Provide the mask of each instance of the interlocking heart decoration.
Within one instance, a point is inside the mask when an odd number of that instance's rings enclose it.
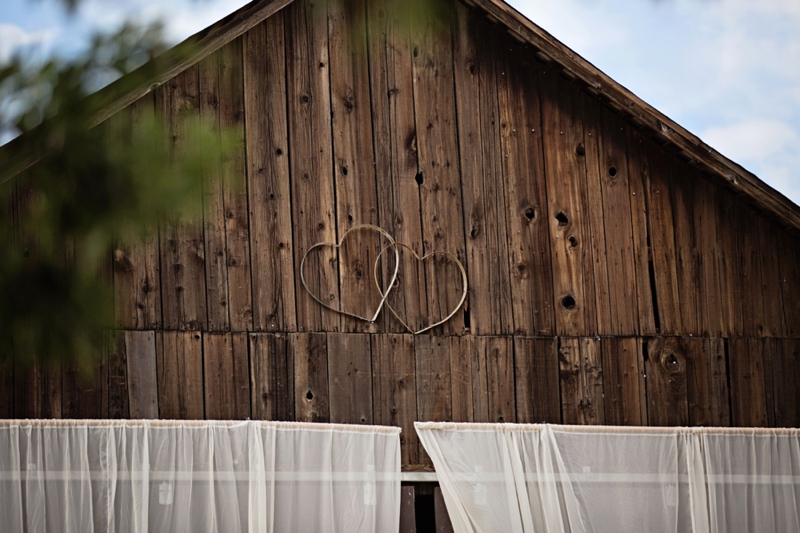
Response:
[[[396,242],[388,232],[377,226],[366,224],[353,226],[344,233],[338,242],[319,242],[308,248],[301,261],[300,268],[300,277],[304,288],[315,301],[324,307],[340,314],[367,321],[371,323],[375,321],[385,305],[409,333],[417,335],[448,322],[458,311],[466,299],[468,291],[468,285],[466,271],[459,259],[452,252],[442,251],[433,251],[421,256],[406,244]],[[383,247],[375,258],[373,269],[373,279],[380,298],[379,303],[374,313],[364,316],[335,308],[325,302],[310,290],[305,277],[305,268],[306,260],[312,251],[322,248],[332,248],[338,251],[342,246],[347,236],[356,231],[369,231],[376,232],[387,240],[389,244]],[[395,310],[388,301],[389,294],[395,289],[400,262],[399,248],[409,252],[419,263],[438,256],[444,256],[457,266],[461,274],[462,282],[462,292],[458,303],[445,318],[415,331]],[[385,292],[381,289],[378,272],[381,258],[391,251],[394,255],[395,263]]]

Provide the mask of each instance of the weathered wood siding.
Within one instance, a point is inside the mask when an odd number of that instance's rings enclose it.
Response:
[[[98,341],[98,363],[86,374],[70,366],[17,368],[7,361],[0,369],[0,417],[220,418],[322,421],[402,425],[402,461],[410,466],[429,463],[413,430],[413,420],[540,422],[584,424],[800,426],[800,239],[650,138],[601,101],[474,9],[456,2],[432,0],[416,19],[401,2],[385,0],[299,0],[114,117],[135,124],[142,113],[160,113],[172,124],[171,150],[181,150],[181,117],[195,113],[237,133],[238,146],[233,159],[203,164],[209,175],[223,178],[205,191],[203,221],[164,220],[159,235],[141,243],[120,243],[112,258],[119,330]],[[299,265],[308,248],[320,241],[335,243],[357,224],[378,224],[420,256],[440,249],[454,253],[466,267],[469,280],[468,302],[449,322],[422,336],[411,336],[386,308],[374,325],[337,314],[314,301],[302,286]],[[373,263],[384,243],[377,234],[357,233],[341,245],[312,252],[306,264],[308,287],[331,308],[369,315],[379,302],[373,289]],[[417,329],[446,315],[459,298],[459,273],[443,255],[423,262],[401,249],[400,276],[388,301],[406,323]],[[384,285],[394,265],[385,255],[377,269]]]

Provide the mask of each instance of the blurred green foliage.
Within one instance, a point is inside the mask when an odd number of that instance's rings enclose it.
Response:
[[[171,151],[169,128],[153,114],[143,115],[134,128],[128,122],[111,119],[97,126],[90,122],[97,115],[96,100],[86,97],[98,88],[142,65],[165,49],[159,26],[140,28],[128,24],[113,34],[95,36],[88,50],[79,57],[36,62],[19,55],[0,67],[0,129],[24,134],[22,146],[40,150],[43,156],[35,165],[16,176],[0,162],[0,362],[13,353],[15,364],[72,359],[82,368],[98,352],[97,341],[102,331],[115,327],[111,267],[113,245],[121,240],[128,242],[158,230],[158,221],[179,218],[198,220],[202,211],[203,161],[225,158],[228,136],[195,118],[181,125],[181,150]],[[143,70],[152,74],[159,63],[154,60]],[[134,73],[130,83],[140,81]]]

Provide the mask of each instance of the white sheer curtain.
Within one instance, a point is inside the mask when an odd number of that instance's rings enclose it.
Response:
[[[434,463],[450,517],[456,533],[502,531],[515,532],[602,532],[641,531],[714,533],[759,531],[769,533],[800,531],[800,430],[777,430],[688,428],[638,428],[497,424],[417,423],[415,429]]]
[[[289,531],[346,532],[397,531],[400,508],[400,428],[271,422],[71,421],[0,421],[0,530],[7,532],[101,532],[138,533],[167,531],[184,532],[236,532],[265,533]]]

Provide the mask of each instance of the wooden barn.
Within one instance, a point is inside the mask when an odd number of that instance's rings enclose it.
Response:
[[[136,122],[144,114],[157,113],[173,125],[172,149],[181,149],[181,119],[195,115],[237,132],[236,156],[209,168],[223,177],[218,187],[203,192],[203,222],[164,220],[157,235],[144,242],[120,243],[112,256],[117,326],[98,361],[93,385],[81,381],[74,368],[18,370],[7,364],[0,382],[0,418],[247,419],[400,426],[402,466],[408,480],[422,480],[433,469],[414,429],[414,421],[554,423],[574,425],[799,427],[800,419],[800,207],[632,94],[501,0],[426,0],[415,7],[393,0],[257,0],[197,35],[194,55],[174,57],[166,74],[132,91],[103,90],[108,103],[96,121]]]

